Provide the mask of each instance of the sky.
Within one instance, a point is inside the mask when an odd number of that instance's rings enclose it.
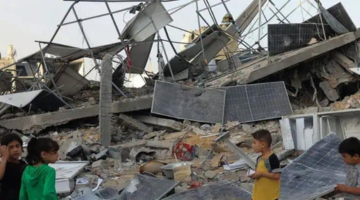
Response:
[[[28,55],[39,50],[39,45],[34,41],[49,41],[54,33],[72,2],[57,0],[33,0],[29,1],[19,0],[0,0],[0,51],[2,55],[6,55],[8,45],[12,44],[17,51],[17,59]],[[116,31],[109,16],[83,22],[83,25],[90,42],[91,46],[95,46],[118,42],[118,36]],[[61,28],[54,42],[83,48],[87,47],[80,30],[78,24],[72,24]],[[172,15],[173,21],[171,25],[179,27],[188,30],[193,30],[198,28],[198,24],[196,12],[196,4],[193,3]],[[324,7],[327,8],[339,2],[343,4],[356,26],[360,28],[360,15],[358,12],[360,5],[360,1],[356,0],[322,0]],[[77,15],[81,18],[102,14],[108,12],[104,3],[93,3],[81,2],[76,5]],[[305,1],[305,3],[301,4],[303,9],[298,9],[288,18],[292,23],[301,22],[313,15],[318,11]],[[226,4],[230,12],[235,18],[240,15],[245,8],[250,4],[251,0],[230,0]],[[134,15],[125,12],[114,15],[121,32],[127,21],[131,19]],[[184,32],[170,27],[168,29],[170,37],[173,41],[181,41]],[[291,0],[282,11],[284,15],[288,14],[304,0]],[[221,22],[222,18],[227,12],[223,5],[219,5],[213,9],[216,16],[217,21]],[[110,3],[110,6],[113,11],[122,9],[138,4],[136,3]],[[167,9],[174,8],[192,1],[193,0],[181,0],[164,4]],[[153,64],[154,71],[157,72],[156,53],[156,46],[155,44],[150,56]],[[169,44],[165,42],[165,48],[169,58],[175,55]],[[209,24],[213,23],[207,10],[201,12]],[[288,0],[272,0],[279,9]],[[247,38],[250,42],[255,40],[258,36],[258,32],[256,31]],[[65,22],[76,20],[72,11]],[[270,17],[271,13],[268,7],[264,6],[264,12],[266,16]],[[211,5],[221,2],[221,0],[209,0]],[[203,1],[199,1],[199,8],[205,8]],[[266,34],[266,27],[261,28],[261,34]],[[160,32],[162,38],[167,38],[162,30]],[[92,61],[87,60],[85,64],[90,66]],[[270,23],[279,23],[276,18]],[[179,44],[175,44],[175,48],[179,50]],[[201,26],[206,25],[202,20]]]

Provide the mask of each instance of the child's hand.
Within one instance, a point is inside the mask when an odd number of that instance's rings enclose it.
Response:
[[[345,185],[343,184],[339,184],[335,187],[335,191],[340,192],[347,192],[347,188],[349,188]]]
[[[249,176],[249,177],[253,179],[257,179],[263,176],[263,173],[258,171],[256,172]]]
[[[0,152],[2,157],[2,159],[6,159],[10,156],[9,155],[8,147],[4,145],[3,144],[0,148]]]

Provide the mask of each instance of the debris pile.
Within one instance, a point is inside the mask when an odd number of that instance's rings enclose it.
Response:
[[[332,193],[329,187],[321,187],[325,182],[319,174],[319,188],[306,194],[308,187],[313,187],[308,174],[296,174],[300,160],[314,151],[324,151],[322,143],[326,144],[329,151],[333,151],[340,139],[356,135],[360,127],[360,93],[359,89],[360,29],[356,29],[341,2],[326,10],[320,3],[315,7],[321,12],[303,23],[268,24],[268,46],[265,50],[258,42],[251,46],[245,40],[244,33],[267,1],[253,1],[236,20],[229,12],[223,25],[213,24],[194,32],[188,39],[191,45],[183,46],[183,50],[168,60],[166,51],[159,51],[164,41],[158,31],[164,28],[169,42],[173,45],[166,28],[174,20],[161,1],[142,3],[129,9],[131,14],[136,14],[119,35],[120,42],[91,48],[80,22],[91,18],[79,19],[74,8],[81,0],[71,5],[77,20],[69,23],[78,23],[88,47],[84,49],[50,42],[39,42],[40,50],[29,56],[15,61],[0,62],[0,134],[14,132],[24,135],[24,141],[29,141],[29,137],[50,137],[60,143],[59,162],[52,165],[57,171],[57,193],[64,199],[218,199],[237,199],[250,200],[254,181],[246,175],[249,168],[254,169],[258,155],[252,151],[252,132],[263,129],[269,130],[272,137],[272,150],[278,157],[284,170],[282,181],[288,181],[295,185],[305,178],[296,194],[301,199],[309,196],[315,198]],[[90,81],[78,71],[84,66],[83,58],[91,58],[101,75],[101,82]],[[152,48],[152,44],[158,42],[159,74],[154,74],[144,70]],[[146,85],[141,88],[125,88],[126,74],[145,74]],[[281,188],[285,190],[280,199],[289,199],[293,188]],[[21,65],[25,72],[9,73],[7,69],[15,66],[15,72]],[[238,42],[247,49],[241,51],[231,43]],[[114,26],[119,30],[109,6],[108,7]],[[330,181],[343,181],[339,175]],[[301,177],[297,180],[289,181],[293,176]],[[228,45],[238,53],[229,52]],[[123,50],[126,54],[125,58],[119,55]],[[211,69],[210,62],[217,67]],[[117,63],[113,73],[113,63]],[[333,161],[340,163],[339,157]],[[320,166],[310,166],[315,169]]]

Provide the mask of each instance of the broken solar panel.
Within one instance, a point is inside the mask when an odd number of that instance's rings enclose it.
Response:
[[[271,56],[297,49],[308,46],[311,42],[311,41],[315,39],[315,41],[319,40],[322,38],[324,38],[321,24],[268,24],[268,41],[269,55]]]
[[[283,200],[293,199],[304,200],[308,200],[323,196],[333,191],[334,187],[338,184],[344,183],[346,174],[347,167],[338,151],[338,146],[341,141],[335,134],[330,134],[322,140],[317,143],[282,170],[281,179],[280,199]]]
[[[223,123],[224,114],[225,98],[226,92],[223,90],[210,89],[206,89],[194,87],[190,87],[178,84],[156,81],[155,85],[152,109],[151,111],[152,113],[180,119],[184,119],[201,122],[210,123]]]
[[[222,89],[226,90],[225,118],[225,122],[231,121],[248,122],[252,122],[262,120],[278,118],[282,116],[292,114],[292,109],[289,101],[287,92],[285,86],[284,82],[274,82],[268,83],[255,84],[240,86],[235,86],[223,88]]]
[[[226,200],[251,200],[251,193],[231,182],[225,181],[221,181],[223,182],[209,184],[199,188],[179,193],[171,196],[165,199],[166,200],[197,200],[201,199],[206,200],[219,200],[217,199]]]

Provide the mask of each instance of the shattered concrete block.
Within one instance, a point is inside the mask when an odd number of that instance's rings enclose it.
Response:
[[[135,119],[130,117],[130,116],[124,114],[120,114],[119,116],[120,120],[121,118],[125,123],[126,124],[140,131],[142,131],[148,133],[153,131],[152,127],[150,127],[143,123],[138,120]]]
[[[144,144],[148,147],[154,148],[167,149],[172,149],[173,145],[174,144],[170,142],[156,141],[146,141],[146,144]]]
[[[213,179],[217,176],[217,173],[213,171],[207,171],[206,170],[205,175],[207,178],[212,180]]]
[[[135,118],[142,122],[148,124],[155,126],[161,127],[167,129],[178,131],[181,131],[182,129],[182,124],[176,121],[168,119],[160,118],[156,117],[144,116],[138,116]]]
[[[332,88],[328,81],[324,81],[319,84],[320,87],[323,91],[327,97],[330,101],[335,101],[339,99],[340,97],[335,89]]]
[[[182,131],[184,132],[180,132],[170,133],[164,136],[163,139],[166,140],[178,139],[182,137],[189,132],[185,131]]]
[[[111,147],[116,148],[124,149],[137,147],[141,146],[145,146],[146,141],[144,140],[137,140],[139,141],[128,142],[128,143],[117,145]]]
[[[355,67],[356,67],[355,63],[347,57],[341,53],[340,52],[336,52],[332,54],[334,59],[335,59],[336,62],[346,69],[349,73],[353,74],[353,72],[349,69]]]
[[[92,169],[97,169],[101,168],[103,164],[103,160],[99,160],[92,163]]]
[[[226,153],[220,153],[218,154],[217,154],[211,159],[210,164],[211,167],[214,168],[218,167],[219,165],[220,160],[221,160]]]
[[[156,137],[158,137],[165,134],[167,132],[165,131],[157,131],[155,132],[151,132],[144,136],[143,135],[143,139],[150,139]]]

